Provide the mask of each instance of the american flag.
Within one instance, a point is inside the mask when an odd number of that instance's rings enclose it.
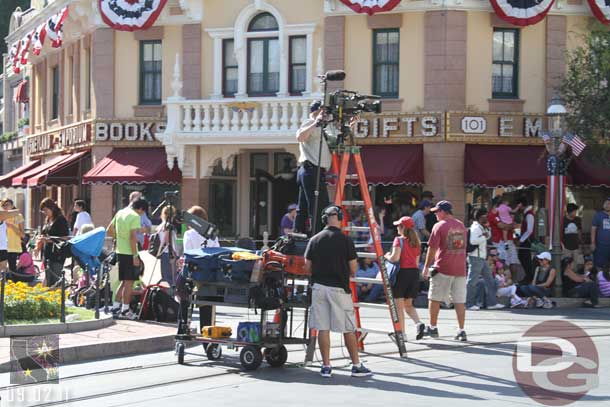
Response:
[[[575,156],[579,156],[582,153],[586,146],[585,142],[579,137],[577,135],[570,133],[568,133],[564,135],[563,141],[571,147],[573,152]]]
[[[550,136],[548,132],[541,132],[541,138],[542,138],[544,143],[546,144],[546,143],[550,142],[551,137]]]

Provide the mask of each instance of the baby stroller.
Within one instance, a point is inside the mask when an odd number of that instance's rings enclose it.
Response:
[[[103,249],[106,233],[104,227],[99,227],[91,231],[77,236],[67,242],[69,246],[75,262],[82,270],[82,274],[80,278],[73,287],[70,297],[75,306],[83,306],[89,309],[94,308],[98,309],[102,304],[107,308],[111,301],[111,293],[109,277],[113,255]]]

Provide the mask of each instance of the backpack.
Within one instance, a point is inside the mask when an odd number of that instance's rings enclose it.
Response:
[[[282,295],[283,291],[282,280],[282,273],[275,272],[273,273],[268,273],[264,276],[261,284],[257,286],[250,288],[249,295],[249,304],[255,308],[259,308],[262,310],[271,310],[279,308],[282,303]]]
[[[149,246],[147,252],[156,258],[162,257],[161,256],[162,252],[160,252],[161,244],[161,238],[160,233],[156,232],[150,235],[150,237]]]
[[[471,239],[470,241],[471,235],[471,229],[469,228],[468,227],[467,232],[466,249],[466,253],[468,254],[478,249],[479,247],[480,246],[476,245],[471,244]]]
[[[145,315],[142,315],[142,319],[150,319],[159,322],[176,322],[179,308],[179,305],[162,287],[156,286],[149,289],[147,296],[147,305]]]

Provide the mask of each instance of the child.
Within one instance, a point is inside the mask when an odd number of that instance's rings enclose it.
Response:
[[[507,225],[511,225],[514,224],[514,219],[512,215],[514,211],[508,204],[509,200],[503,196],[501,205],[497,209],[499,218],[501,222]],[[502,237],[502,241],[499,243],[508,251],[508,235],[509,231],[505,229],[501,229]]]
[[[497,294],[498,297],[511,297],[511,308],[523,306],[523,307],[527,305],[527,301],[524,300],[516,294],[517,289],[516,285],[512,282],[512,275],[508,267],[504,267],[498,269],[495,277],[498,283],[498,287]]]
[[[23,242],[22,247],[22,252],[17,261],[16,266],[16,272],[11,274],[11,280],[15,281],[15,282],[19,281],[28,283],[33,282],[36,277],[36,271],[33,259],[31,255],[27,250],[27,244]]]

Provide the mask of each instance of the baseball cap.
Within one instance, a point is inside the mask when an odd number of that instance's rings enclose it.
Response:
[[[412,229],[414,226],[414,222],[412,218],[408,216],[403,216],[398,220],[392,223],[395,225],[401,225],[407,229]]]
[[[445,212],[451,213],[452,211],[452,206],[451,202],[444,200],[437,202],[436,206],[431,209],[431,212],[435,212],[441,210]]]
[[[321,100],[314,100],[310,105],[310,112],[315,112],[321,108],[322,104]]]
[[[428,207],[432,207],[432,203],[429,200],[425,199],[421,201],[420,200],[419,207],[421,209]]]
[[[289,211],[296,210],[298,207],[298,205],[293,203],[293,204],[288,205],[287,210]]]
[[[552,259],[552,257],[550,253],[548,252],[543,252],[539,254],[536,257],[541,260],[546,260],[551,261]]]

